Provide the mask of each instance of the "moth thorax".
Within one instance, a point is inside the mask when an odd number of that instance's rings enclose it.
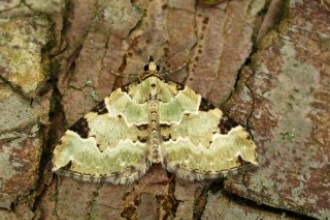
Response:
[[[150,85],[149,90],[149,100],[156,100],[158,101],[154,103],[157,105],[157,110],[158,108],[158,102],[159,90],[158,81],[157,83],[158,79],[155,77],[150,77],[149,80],[149,84],[150,82],[149,87]],[[151,104],[153,104],[149,102],[149,107],[150,105]]]

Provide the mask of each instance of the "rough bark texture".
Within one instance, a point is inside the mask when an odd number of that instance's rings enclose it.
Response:
[[[13,0],[0,3],[0,184],[0,219],[280,219],[305,219],[309,217],[320,219],[329,219],[330,213],[330,123],[330,56],[329,1],[293,0],[246,0],[242,1],[146,0],[129,1],[87,0]],[[187,182],[174,177],[159,166],[155,166],[135,184],[128,186],[84,183],[52,174],[50,170],[52,150],[67,126],[71,124],[94,106],[115,88],[129,81],[129,77],[117,77],[118,73],[126,75],[141,72],[150,54],[159,60],[168,56],[166,64],[168,70],[178,70],[168,76],[173,80],[187,85],[216,105],[222,108],[236,120],[249,128],[258,147],[258,161],[260,165],[257,169],[247,169],[229,176],[226,180],[194,182]]]

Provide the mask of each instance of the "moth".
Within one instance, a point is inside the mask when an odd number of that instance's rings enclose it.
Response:
[[[168,171],[183,179],[192,180],[214,179],[224,175],[230,170],[237,168],[244,163],[257,164],[256,146],[249,134],[243,127],[227,116],[220,109],[215,107],[190,88],[175,82],[163,79],[160,75],[160,67],[151,56],[149,62],[145,67],[142,77],[115,90],[100,103],[76,122],[67,130],[54,150],[52,170],[58,174],[68,176],[82,181],[97,182],[103,181],[118,184],[130,184],[137,180],[148,171],[152,164],[159,163]]]

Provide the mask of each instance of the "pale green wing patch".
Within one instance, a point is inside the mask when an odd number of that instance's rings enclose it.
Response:
[[[188,87],[178,92],[175,98],[176,103],[172,102],[164,104],[164,106],[172,104],[171,108],[176,109],[181,109],[180,116],[176,117],[181,119],[170,124],[170,126],[162,126],[165,128],[161,132],[163,137],[167,137],[167,141],[163,141],[166,151],[165,166],[168,171],[173,172],[185,179],[194,180],[198,180],[210,178],[216,178],[229,170],[234,169],[240,166],[244,163],[251,163],[257,165],[256,158],[256,146],[245,129],[223,114],[221,110],[214,107]],[[196,106],[189,108],[193,102]],[[163,105],[160,105],[160,113],[162,110]],[[189,111],[188,109],[196,109],[196,111]]]
[[[132,101],[129,96],[120,89],[116,89],[113,93],[86,115],[75,123],[65,134],[61,139],[60,144],[54,149],[53,166],[53,171],[60,174],[83,180],[97,182],[102,180],[115,183],[131,183],[137,179],[146,172],[150,165],[146,158],[147,150],[147,139],[148,133],[146,128],[137,126],[140,124],[147,123],[147,110],[144,104],[139,104]]]
[[[136,125],[145,124],[148,120],[148,110],[146,101],[142,102],[141,103],[141,99],[146,99],[142,95],[144,94],[138,89],[134,89],[137,87],[132,83],[130,91],[134,91],[135,100],[133,99],[125,92],[121,88],[117,89],[112,93],[111,93],[109,97],[105,98],[106,105],[109,110],[110,115],[114,116],[121,115],[125,118],[127,123],[130,125]]]
[[[81,138],[78,134],[72,131],[68,130],[62,139],[62,143],[54,151],[53,171],[57,171],[61,174],[73,176],[75,178],[84,180],[89,179],[96,182],[101,180],[119,183],[126,183],[134,181],[146,172],[150,165],[147,162],[144,157],[145,153],[145,144],[139,143],[134,143],[128,140],[119,142],[114,149],[107,148],[105,151],[101,152],[98,147],[95,138],[90,137],[86,139]],[[64,168],[69,165],[68,170],[59,168]],[[89,178],[92,174],[93,179]],[[66,174],[65,172],[70,172]]]
[[[248,134],[241,126],[240,126],[235,129],[231,130],[228,134],[224,135],[220,134],[214,134],[210,143],[205,146],[201,141],[198,145],[191,142],[190,138],[186,137],[181,137],[174,141],[172,140],[165,143],[167,151],[166,164],[167,171],[175,173],[182,178],[192,180],[199,180],[203,179],[216,178],[227,172],[229,170],[237,168],[242,165],[242,162],[251,163],[257,165],[255,147],[254,143],[250,140],[246,139]]]

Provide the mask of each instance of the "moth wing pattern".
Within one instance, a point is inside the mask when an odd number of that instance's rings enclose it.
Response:
[[[147,118],[147,114],[146,105],[134,105],[125,91],[128,87],[124,86],[115,90],[94,108],[70,127],[65,133],[56,147],[54,151],[53,162],[53,171],[58,174],[71,177],[79,180],[93,182],[105,181],[120,184],[132,183],[145,173],[152,164],[146,159],[147,143],[147,132],[145,126],[138,126],[139,123]],[[135,117],[127,117],[127,115],[133,115],[128,112],[135,112]]]
[[[257,165],[256,158],[256,147],[249,134],[243,127],[227,116],[218,108],[215,107],[189,87],[173,82],[166,82],[170,85],[173,84],[172,88],[180,88],[175,97],[177,105],[181,105],[180,119],[169,124],[167,120],[160,113],[160,122],[161,128],[166,128],[161,131],[164,138],[170,134],[170,138],[166,138],[163,143],[166,150],[166,155],[164,163],[167,170],[186,180],[194,180],[211,179],[226,175],[228,170],[235,169],[245,163],[251,163]],[[163,108],[170,109],[167,103],[160,103],[160,112],[166,112]],[[173,106],[174,110],[179,108]]]

